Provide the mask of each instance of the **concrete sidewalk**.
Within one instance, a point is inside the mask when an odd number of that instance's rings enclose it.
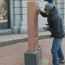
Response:
[[[0,35],[0,46],[9,45],[7,44],[12,44],[20,42],[24,42],[27,41],[28,37],[28,34],[7,34],[5,35]],[[39,37],[42,38],[46,36],[49,36],[50,34],[50,32],[46,31],[48,32],[41,32],[39,33]]]

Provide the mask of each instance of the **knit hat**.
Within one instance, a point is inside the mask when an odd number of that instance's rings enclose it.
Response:
[[[54,5],[50,3],[49,3],[45,5],[45,9],[50,9],[50,10],[54,8]]]

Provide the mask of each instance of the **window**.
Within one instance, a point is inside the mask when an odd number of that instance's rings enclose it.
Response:
[[[0,0],[0,29],[6,29],[10,28],[10,20],[9,11],[10,13],[9,9],[10,11],[9,7],[10,9],[9,4],[10,3],[9,0]]]
[[[49,1],[47,2],[52,3],[52,0],[45,0],[43,1]]]

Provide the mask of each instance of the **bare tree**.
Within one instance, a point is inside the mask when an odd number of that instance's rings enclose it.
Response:
[[[5,10],[6,12],[7,8],[7,0],[4,0],[1,4],[1,8],[2,6]]]

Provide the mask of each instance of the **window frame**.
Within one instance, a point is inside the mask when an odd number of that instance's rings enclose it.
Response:
[[[8,28],[11,28],[11,24],[10,13],[10,0],[7,1],[8,9]]]

